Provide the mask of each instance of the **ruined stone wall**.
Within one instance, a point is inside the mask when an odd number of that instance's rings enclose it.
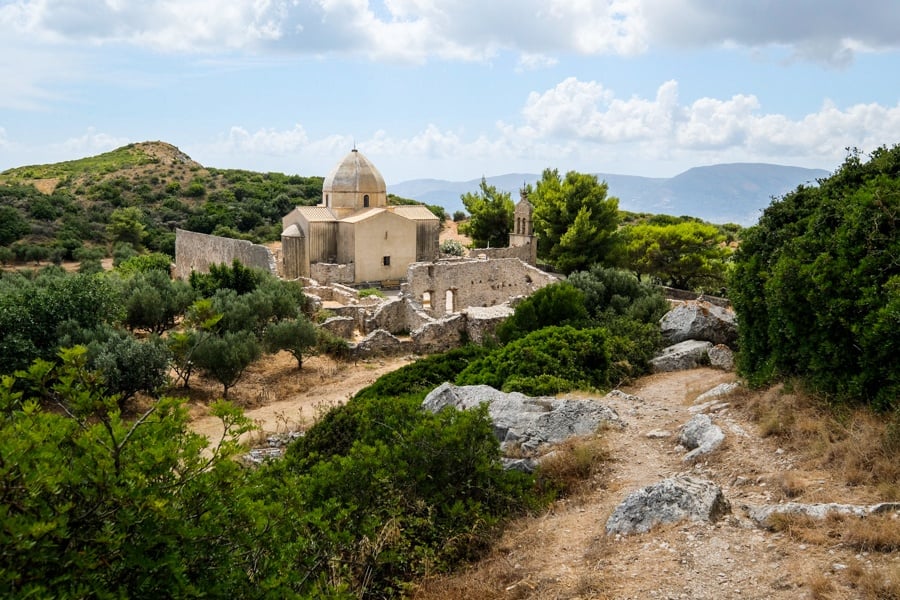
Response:
[[[469,259],[412,264],[408,270],[406,292],[430,314],[438,317],[470,307],[486,307],[501,304],[516,296],[526,296],[551,283],[558,281],[555,277],[527,264],[518,258],[507,258],[492,260],[473,260]]]
[[[277,275],[276,261],[269,248],[246,241],[198,233],[176,228],[175,261],[175,277],[186,280],[192,271],[208,272],[210,264],[224,264],[229,265],[236,259],[246,266],[266,270]]]
[[[489,259],[502,259],[513,258],[518,259],[528,264],[532,265],[536,264],[536,244],[528,244],[526,245],[514,246],[502,248],[487,248],[469,249],[467,256],[470,258],[479,258],[482,256]]]
[[[343,264],[321,263],[314,263],[310,265],[310,278],[321,283],[345,283],[352,284],[355,280],[355,263]]]

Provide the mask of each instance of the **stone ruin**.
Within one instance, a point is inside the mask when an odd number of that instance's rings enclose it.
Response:
[[[459,346],[468,341],[480,343],[492,337],[497,325],[512,314],[514,302],[559,279],[515,258],[499,259],[453,259],[411,264],[408,270],[406,283],[401,284],[399,293],[383,299],[371,296],[360,297],[357,290],[338,284],[319,285],[315,280],[302,280],[305,292],[317,309],[328,310],[334,314],[321,325],[327,330],[352,342],[352,353],[355,358],[408,353],[428,354]]]

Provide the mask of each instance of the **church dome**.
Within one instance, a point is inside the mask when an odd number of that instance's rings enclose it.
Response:
[[[324,180],[323,185],[323,192],[330,193],[339,193],[343,192],[358,193],[386,194],[386,185],[382,176],[375,166],[361,153],[355,147],[345,158],[340,161]]]

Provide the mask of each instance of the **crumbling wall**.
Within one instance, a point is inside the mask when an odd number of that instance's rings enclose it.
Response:
[[[323,263],[319,262],[310,264],[310,278],[320,282],[335,283],[347,283],[352,284],[355,280],[355,263],[343,264]]]
[[[530,265],[536,265],[536,252],[537,246],[533,242],[529,244],[499,248],[484,248],[470,249],[467,254],[468,258],[478,259],[482,257],[489,259],[498,259],[513,258],[518,259]]]
[[[412,264],[408,269],[406,291],[414,301],[422,305],[431,316],[440,316],[459,311],[467,307],[487,307],[501,304],[516,296],[526,296],[558,279],[516,258],[490,260],[475,260],[469,259]]]
[[[433,319],[419,307],[410,302],[408,298],[390,298],[381,304],[370,318],[366,319],[363,332],[368,333],[378,329],[383,329],[394,334],[401,333],[408,333]]]
[[[266,270],[277,275],[276,263],[273,253],[265,246],[254,244],[245,240],[240,240],[176,229],[175,260],[175,278],[187,279],[192,271],[208,272],[210,264],[224,264],[229,265],[236,259],[246,266]]]

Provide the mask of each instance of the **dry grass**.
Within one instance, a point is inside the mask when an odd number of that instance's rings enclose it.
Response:
[[[815,600],[900,600],[900,567],[886,568],[880,568],[867,566],[854,559],[838,577],[817,573],[807,578],[806,584],[810,592],[810,597]]]
[[[864,600],[900,600],[900,567],[884,569],[867,568],[857,563],[847,570],[847,575],[850,585],[859,593],[858,597]]]
[[[795,499],[802,495],[806,490],[808,486],[808,482],[795,472],[791,471],[778,474],[773,479],[774,488],[779,491],[783,499]]]
[[[768,523],[771,529],[781,532],[793,540],[805,543],[822,545],[839,543],[860,552],[892,553],[900,550],[900,514],[891,513],[861,517],[833,514],[824,519],[816,519],[805,515],[795,514],[775,514],[771,516]]]
[[[735,404],[743,406],[758,424],[760,434],[765,437],[777,437],[780,444],[803,455],[814,464],[836,472],[849,486],[873,486],[883,500],[900,500],[900,461],[895,459],[900,448],[900,410],[892,415],[877,414],[865,408],[829,409],[826,404],[814,396],[797,390],[795,386],[776,386],[762,393],[738,392],[733,398]],[[789,484],[783,491],[788,496],[797,491]]]
[[[602,485],[611,457],[611,453],[605,439],[598,435],[570,439],[555,446],[553,451],[541,459],[538,474],[538,483],[547,489],[556,491],[562,496],[577,499],[590,490]]]

